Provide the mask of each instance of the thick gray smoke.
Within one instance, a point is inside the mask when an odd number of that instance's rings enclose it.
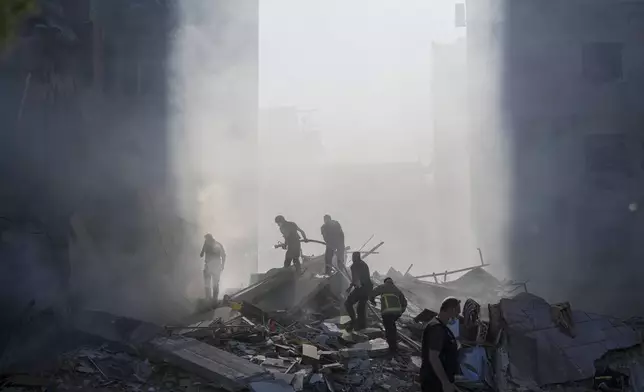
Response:
[[[228,262],[222,280],[222,291],[248,283],[250,273],[256,271],[257,229],[257,119],[258,67],[258,2],[254,0],[229,0],[213,1],[204,0],[179,3],[179,26],[173,48],[173,74],[171,79],[173,128],[170,144],[174,183],[182,216],[196,228],[191,251],[186,254],[185,267],[193,277],[189,289],[190,296],[201,294],[203,282],[199,272],[204,263],[198,257],[204,233],[212,233],[216,240],[222,243],[228,254]]]
[[[248,52],[251,64],[256,64],[256,9],[253,2],[227,1],[202,1],[203,12],[181,9],[186,2],[156,0],[75,2],[41,0],[43,12],[27,22],[20,35],[3,54],[0,67],[1,176],[5,185],[0,193],[2,201],[2,298],[5,317],[16,315],[34,298],[38,309],[72,303],[82,307],[102,309],[143,319],[166,320],[192,310],[187,289],[199,272],[199,246],[205,230],[217,232],[199,219],[203,205],[218,204],[210,200],[195,208],[200,192],[208,190],[211,169],[201,161],[190,161],[180,140],[192,148],[200,142],[212,146],[192,153],[209,157],[234,153],[220,141],[235,140],[240,133],[254,134],[256,110],[256,70],[234,75],[235,61],[244,61]],[[204,73],[216,74],[218,95],[182,94],[189,82],[204,82],[196,68],[176,70],[174,59],[192,48],[204,51],[192,53],[192,65],[204,60]],[[206,140],[193,137],[198,133],[213,130],[217,136]],[[193,31],[199,24],[217,27],[202,34]],[[192,110],[185,121],[178,116],[187,105]],[[198,112],[216,111],[215,117],[194,116]],[[209,68],[208,58],[219,55],[219,61]],[[237,98],[237,91],[251,91],[242,98]],[[253,157],[252,150],[238,154]],[[203,41],[217,42],[204,48]],[[234,228],[230,220],[221,223]],[[226,196],[237,200],[237,193]],[[191,39],[183,40],[185,31]]]
[[[460,81],[444,67],[438,83],[434,83],[432,40],[453,41],[453,2],[408,1],[401,5],[382,0],[343,2],[338,0],[303,2],[288,0],[262,2],[265,11],[261,26],[262,58],[261,101],[264,107],[260,121],[261,190],[260,195],[260,267],[264,269],[281,265],[283,254],[269,248],[280,238],[272,218],[278,213],[300,224],[310,237],[319,238],[323,215],[329,213],[344,226],[348,246],[357,249],[373,234],[373,243],[385,241],[380,254],[368,258],[372,269],[385,273],[392,267],[404,271],[413,263],[412,275],[471,266],[479,261],[470,228],[470,212],[467,135],[461,120],[465,106],[462,90],[459,97],[450,92]],[[448,109],[432,96],[436,88],[450,101]],[[439,110],[448,121],[439,128],[432,117]],[[306,254],[319,253],[324,250],[316,244],[304,247]]]

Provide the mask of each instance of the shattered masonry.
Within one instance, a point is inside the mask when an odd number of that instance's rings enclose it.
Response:
[[[419,391],[418,377],[421,362],[419,348],[423,329],[447,295],[463,299],[463,318],[454,328],[462,347],[461,370],[456,383],[460,390],[544,390],[573,387],[577,390],[591,390],[602,380],[604,386],[619,381],[637,391],[644,387],[644,370],[638,328],[644,325],[640,320],[624,321],[572,309],[569,303],[551,305],[541,298],[499,281],[480,267],[473,268],[458,279],[442,283],[430,283],[392,269],[388,273],[408,298],[408,311],[399,321],[401,353],[393,358],[388,352],[376,311],[370,311],[370,329],[349,333],[343,327],[348,318],[342,315],[342,294],[348,286],[347,277],[340,273],[324,275],[324,258],[320,256],[304,260],[302,275],[297,276],[289,269],[276,269],[256,278],[256,283],[230,297],[216,309],[199,312],[185,322],[165,327],[99,312],[83,311],[71,315],[63,322],[51,314],[39,314],[31,323],[57,322],[58,328],[50,337],[75,336],[63,344],[53,363],[34,365],[27,361],[29,346],[17,336],[7,341],[2,359],[2,388],[11,391],[50,390],[206,391]],[[374,273],[373,279],[379,284],[384,277]],[[610,371],[613,376],[595,377]]]

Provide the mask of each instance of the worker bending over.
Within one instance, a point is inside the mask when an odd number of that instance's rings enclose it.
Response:
[[[303,241],[308,242],[306,234],[296,223],[288,221],[281,215],[277,215],[275,220],[284,238],[284,245],[286,252],[284,264],[284,268],[288,268],[293,263],[298,273],[301,272],[300,258],[301,254],[300,234]]]
[[[345,240],[343,230],[338,221],[332,219],[330,215],[324,215],[324,223],[321,227],[321,233],[326,245],[325,258],[326,270],[326,274],[329,275],[332,273],[332,263],[333,255],[336,254],[338,268],[344,268]]]
[[[361,330],[366,328],[366,306],[373,288],[369,267],[361,258],[360,252],[353,252],[351,270],[352,282],[347,291],[353,289],[345,302],[345,307],[351,320],[349,329]],[[357,302],[357,320],[354,306]]]
[[[407,306],[407,301],[404,295],[401,291],[394,283],[391,277],[386,277],[383,284],[374,288],[370,296],[371,301],[375,306],[375,297],[380,296],[382,322],[385,330],[385,335],[389,348],[390,352],[394,353],[398,350],[397,343],[397,331],[396,322],[406,310]]]
[[[206,297],[206,299],[218,299],[219,285],[221,274],[225,266],[226,258],[226,254],[222,244],[216,241],[211,234],[206,234],[200,257],[205,257],[205,263],[203,272]]]

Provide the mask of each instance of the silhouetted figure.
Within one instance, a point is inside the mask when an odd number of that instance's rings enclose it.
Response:
[[[370,296],[371,301],[375,306],[375,297],[380,296],[381,308],[381,314],[387,343],[391,352],[397,352],[397,329],[396,322],[406,310],[407,306],[407,301],[404,295],[398,287],[394,283],[391,277],[386,277],[383,284],[374,288]]]
[[[351,266],[352,283],[347,291],[353,289],[345,302],[345,307],[348,314],[351,319],[350,329],[360,330],[366,328],[366,306],[373,288],[369,267],[361,258],[360,252],[354,252],[352,255],[353,264]],[[353,308],[357,302],[357,318]]]
[[[330,275],[332,272],[332,261],[334,253],[336,255],[338,268],[344,267],[345,243],[344,233],[342,228],[338,221],[332,219],[330,215],[324,215],[324,223],[321,227],[321,233],[326,245],[325,257],[326,269],[326,274]]]
[[[204,277],[204,283],[206,299],[218,299],[219,287],[221,274],[225,266],[226,258],[226,254],[223,245],[215,240],[211,234],[206,234],[200,257],[205,257],[205,261],[203,273]]]
[[[303,241],[307,242],[308,240],[304,231],[298,227],[296,223],[288,221],[281,215],[277,215],[275,220],[284,238],[284,245],[286,252],[284,264],[284,268],[288,268],[293,263],[298,273],[301,272],[300,258],[301,254],[300,233]]]

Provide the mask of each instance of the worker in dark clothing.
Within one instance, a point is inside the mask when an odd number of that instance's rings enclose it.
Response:
[[[324,215],[324,223],[321,228],[321,233],[326,245],[325,257],[326,269],[326,274],[329,275],[332,273],[332,263],[333,255],[336,254],[338,268],[344,267],[345,243],[344,233],[341,226],[338,221],[332,219],[330,215]]]
[[[454,392],[456,388],[454,384],[454,377],[457,372],[459,367],[458,360],[458,347],[456,339],[454,335],[447,325],[451,322],[457,321],[461,310],[460,300],[452,297],[448,297],[442,302],[439,314],[428,323],[423,333],[422,342],[422,363],[420,373],[422,391]]]
[[[361,330],[366,328],[366,306],[373,288],[369,267],[361,258],[360,252],[353,252],[352,257],[353,264],[351,266],[352,282],[347,291],[353,289],[345,302],[345,307],[351,320],[349,329]],[[357,320],[354,306],[357,302]]]
[[[284,238],[284,242],[283,246],[286,250],[284,265],[284,268],[288,268],[293,262],[298,273],[301,272],[300,258],[301,254],[300,234],[301,234],[301,238],[304,242],[308,242],[306,234],[296,223],[288,221],[281,215],[275,217],[275,221],[278,225],[281,232]]]
[[[206,299],[217,299],[219,292],[219,285],[221,274],[224,268],[226,260],[226,253],[222,244],[216,241],[212,235],[208,233],[204,236],[205,238],[200,257],[205,257],[205,261],[203,273]]]
[[[370,296],[371,301],[375,306],[375,298],[380,295],[382,321],[385,329],[385,335],[389,348],[390,352],[395,353],[397,350],[397,331],[396,322],[406,310],[407,306],[407,301],[400,289],[396,287],[392,279],[388,277],[384,279],[384,284],[378,286],[374,288]]]

